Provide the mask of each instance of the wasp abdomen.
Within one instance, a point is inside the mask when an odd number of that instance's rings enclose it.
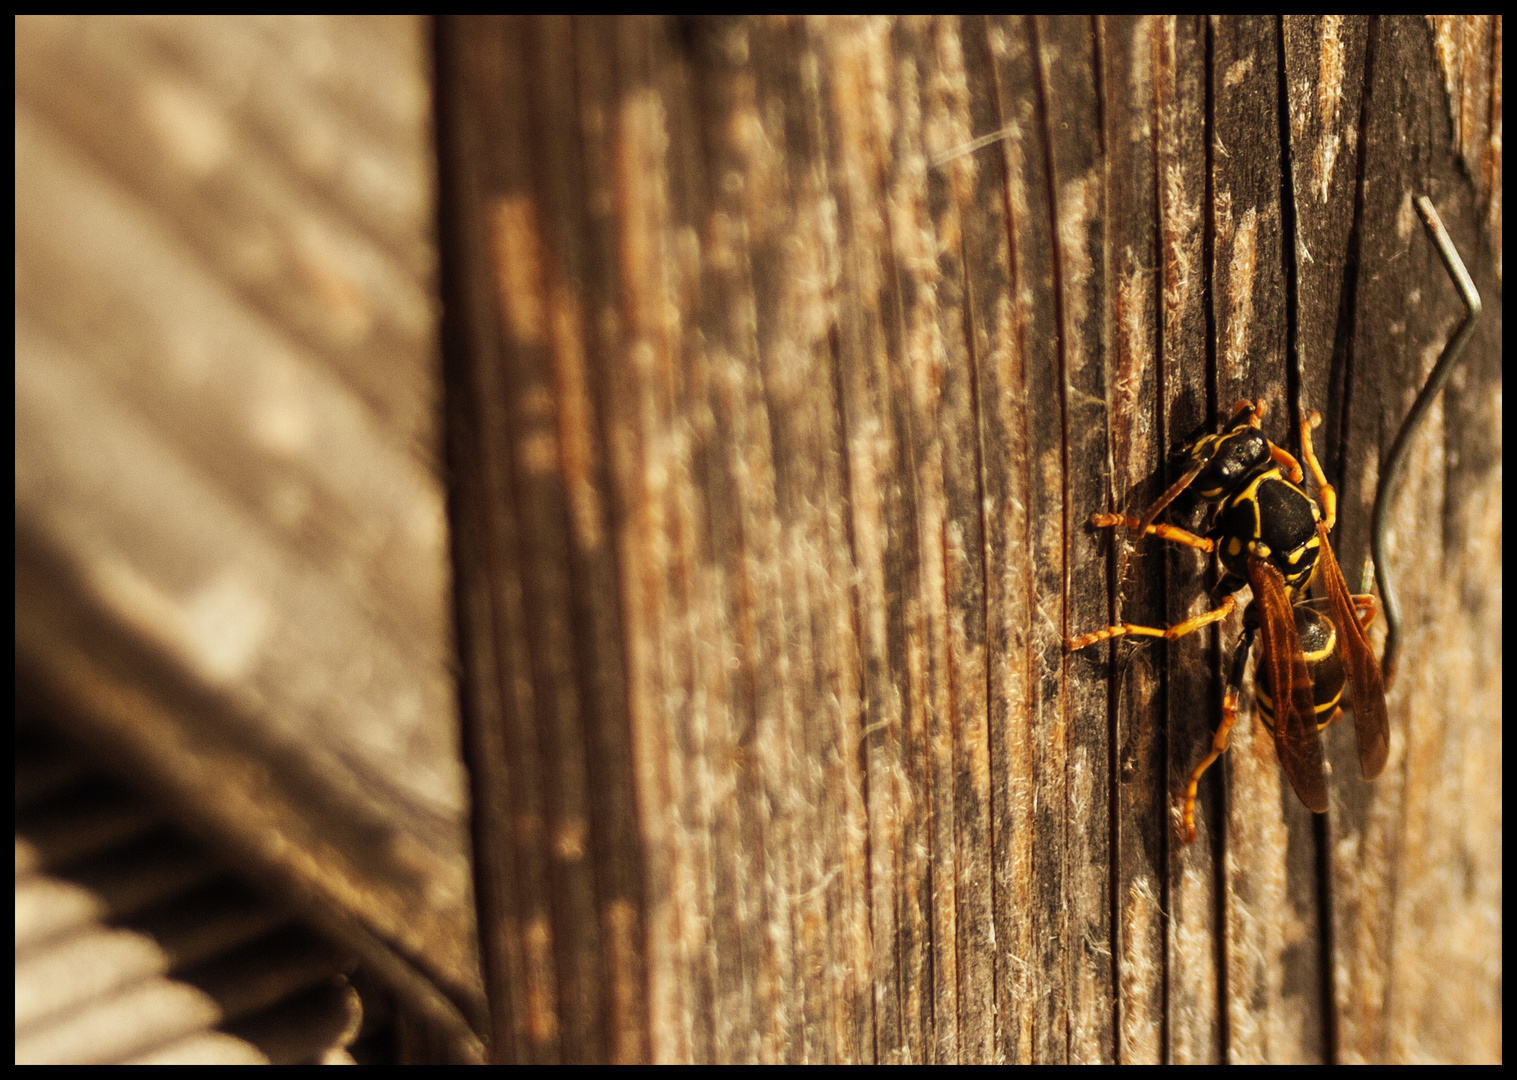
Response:
[[[1337,629],[1329,616],[1317,609],[1318,602],[1297,604],[1293,610],[1297,633],[1313,691],[1315,722],[1319,729],[1330,723],[1341,702],[1346,676],[1339,651]],[[1274,711],[1273,693],[1260,669],[1256,667],[1255,695],[1261,719],[1273,731]]]

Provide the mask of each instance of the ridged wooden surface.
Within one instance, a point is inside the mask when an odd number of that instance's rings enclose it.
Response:
[[[246,1064],[353,1063],[346,1049],[358,1032],[362,1013],[357,995],[343,977],[354,958],[293,921],[288,911],[259,894],[175,830],[148,800],[101,775],[34,715],[18,725],[16,744],[16,898],[15,1059],[17,1064]]]
[[[16,502],[18,671],[98,752],[237,861],[340,930],[467,1057],[488,1037],[499,1060],[1491,1061],[1501,1058],[1501,19],[1211,19],[463,19],[430,28],[416,19],[19,19],[16,24]],[[1414,452],[1392,551],[1410,616],[1386,774],[1359,781],[1349,724],[1330,731],[1331,812],[1314,820],[1283,785],[1266,731],[1247,722],[1203,789],[1198,843],[1175,843],[1171,802],[1217,721],[1217,657],[1238,632],[1066,657],[1061,639],[1116,619],[1170,623],[1206,605],[1201,559],[1097,537],[1082,525],[1090,511],[1144,507],[1167,483],[1164,450],[1243,395],[1265,399],[1273,438],[1303,404],[1327,415],[1317,446],[1343,500],[1335,548],[1357,586],[1379,458],[1460,311],[1411,203],[1434,199],[1486,297],[1486,320]],[[441,153],[446,369],[437,377],[433,151]],[[431,142],[433,78],[444,125]]]
[[[429,25],[418,19],[26,18],[16,20],[16,421],[17,637],[21,667],[102,754],[142,781],[251,868],[349,926],[454,1017],[479,1001],[464,771],[459,757],[440,443]]]
[[[444,22],[439,39],[449,409],[468,750],[475,784],[485,962],[499,1059],[1185,1061],[1500,1059],[1500,419],[1499,120],[1453,130],[1455,117],[1499,117],[1499,20],[946,18],[846,20],[468,19]],[[1167,447],[1245,395],[1266,401],[1270,436],[1286,443],[1297,406],[1328,415],[1317,444],[1342,491],[1341,559],[1357,586],[1378,461],[1460,308],[1410,205],[1430,193],[1492,302],[1465,367],[1420,442],[1395,541],[1397,579],[1416,595],[1414,663],[1392,695],[1392,765],[1374,786],[1358,779],[1351,732],[1332,731],[1332,812],[1315,821],[1283,784],[1268,733],[1249,721],[1203,791],[1200,841],[1176,844],[1170,806],[1218,720],[1217,656],[1238,624],[1169,647],[1108,647],[1066,657],[1061,639],[1122,617],[1167,624],[1208,606],[1202,559],[1093,535],[1091,511],[1144,507],[1164,486]]]

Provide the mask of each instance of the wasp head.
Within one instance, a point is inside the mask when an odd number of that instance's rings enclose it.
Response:
[[[1188,477],[1186,486],[1202,499],[1210,501],[1222,498],[1253,470],[1270,459],[1269,442],[1258,428],[1250,425],[1245,418],[1240,418],[1221,433],[1210,433],[1200,428],[1175,450],[1174,461],[1183,477]]]
[[[1171,453],[1171,468],[1180,476],[1147,512],[1141,523],[1145,529],[1163,508],[1183,493],[1201,500],[1212,501],[1223,498],[1252,470],[1270,458],[1270,445],[1259,429],[1250,422],[1256,413],[1241,413],[1222,433],[1209,432],[1205,427],[1198,428]]]

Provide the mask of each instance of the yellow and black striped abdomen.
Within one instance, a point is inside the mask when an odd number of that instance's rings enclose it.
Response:
[[[1308,601],[1296,605],[1293,609],[1297,631],[1308,673],[1312,683],[1316,725],[1320,729],[1331,723],[1340,704],[1346,677],[1338,647],[1338,637],[1335,625],[1329,616],[1321,609],[1322,601]],[[1255,697],[1258,703],[1260,719],[1272,730],[1274,722],[1274,688],[1268,686],[1256,667]]]

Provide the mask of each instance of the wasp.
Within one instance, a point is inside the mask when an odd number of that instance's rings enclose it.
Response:
[[[1224,572],[1212,592],[1221,601],[1212,609],[1167,629],[1123,623],[1065,640],[1068,652],[1126,634],[1175,640],[1226,618],[1238,608],[1237,594],[1246,585],[1253,589],[1230,665],[1222,712],[1209,753],[1190,772],[1181,808],[1181,832],[1187,844],[1195,839],[1195,805],[1200,778],[1227,748],[1237,717],[1239,692],[1256,636],[1260,646],[1256,669],[1256,696],[1261,720],[1271,730],[1282,769],[1301,802],[1317,814],[1327,811],[1326,767],[1319,732],[1342,717],[1345,690],[1349,691],[1363,776],[1373,781],[1385,767],[1390,746],[1385,677],[1365,634],[1377,611],[1374,596],[1351,594],[1329,542],[1337,514],[1337,498],[1314,453],[1311,431],[1321,422],[1315,411],[1299,421],[1300,445],[1321,503],[1306,493],[1301,463],[1262,433],[1263,401],[1241,400],[1220,432],[1197,429],[1176,451],[1180,476],[1140,518],[1097,512],[1089,521],[1097,528],[1124,527],[1217,556]],[[1387,671],[1392,664],[1401,619],[1383,557],[1391,494],[1404,465],[1411,435],[1444,385],[1482,307],[1478,294],[1431,202],[1423,196],[1416,204],[1468,311],[1417,398],[1381,468],[1371,544],[1387,618]],[[1213,508],[1209,530],[1203,536],[1154,519],[1187,489]],[[1316,581],[1326,598],[1310,599],[1307,590]]]
[[[1375,610],[1373,597],[1351,595],[1328,540],[1336,518],[1336,492],[1324,475],[1312,447],[1311,431],[1321,420],[1316,412],[1301,423],[1301,445],[1322,505],[1302,488],[1303,470],[1295,457],[1263,435],[1264,402],[1241,400],[1221,432],[1196,431],[1176,452],[1183,472],[1141,518],[1095,513],[1090,522],[1095,527],[1124,527],[1218,556],[1224,573],[1212,593],[1222,598],[1215,608],[1167,629],[1124,623],[1067,639],[1066,648],[1072,651],[1118,636],[1135,635],[1177,639],[1225,618],[1238,608],[1237,592],[1250,585],[1254,595],[1244,612],[1243,629],[1233,655],[1221,719],[1210,751],[1189,775],[1180,824],[1187,843],[1194,839],[1194,809],[1200,777],[1226,749],[1237,717],[1239,688],[1255,638],[1259,639],[1260,715],[1272,731],[1281,766],[1301,801],[1315,813],[1327,811],[1326,767],[1319,732],[1341,717],[1344,690],[1351,692],[1362,770],[1367,780],[1379,776],[1388,755],[1389,733],[1383,678],[1365,632]],[[1153,520],[1187,488],[1216,508],[1205,536]],[[1326,591],[1326,602],[1308,600],[1306,589],[1318,579]]]

